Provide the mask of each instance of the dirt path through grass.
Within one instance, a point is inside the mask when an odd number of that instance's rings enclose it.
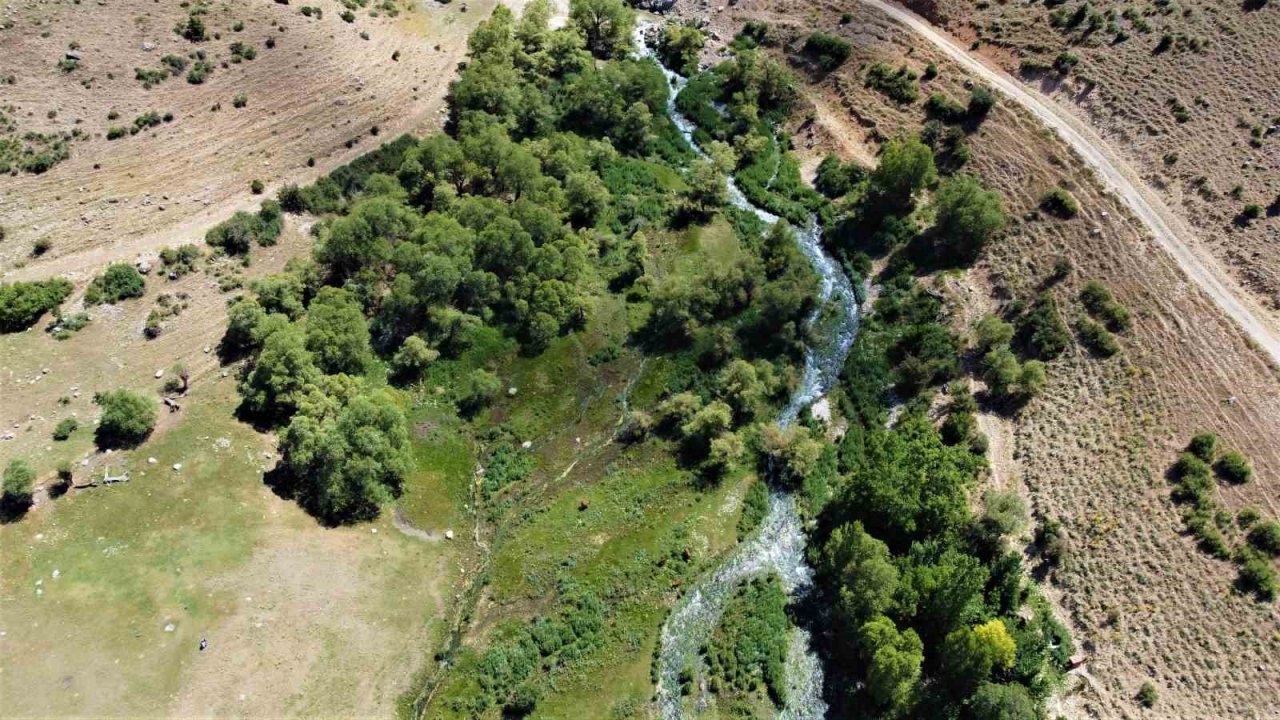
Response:
[[[980,77],[1008,98],[1019,104],[1054,131],[1094,168],[1103,184],[1118,195],[1151,232],[1191,281],[1210,297],[1275,363],[1280,364],[1280,333],[1255,301],[1234,282],[1220,264],[1201,249],[1191,229],[1143,184],[1136,172],[1083,121],[1051,101],[1023,88],[1017,80],[989,66],[966,51],[952,38],[909,10],[882,0],[861,0],[867,4],[885,13],[931,43],[962,67]]]

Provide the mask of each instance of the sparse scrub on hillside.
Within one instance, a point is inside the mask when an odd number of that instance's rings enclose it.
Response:
[[[1061,355],[1070,345],[1070,334],[1058,310],[1056,302],[1051,294],[1045,293],[1037,298],[1028,311],[1019,318],[1018,323],[1019,340],[1023,343],[1031,355],[1044,360],[1052,360]]]
[[[1092,317],[1105,323],[1108,329],[1114,332],[1125,332],[1131,327],[1132,319],[1130,311],[1122,304],[1115,300],[1109,289],[1099,281],[1094,280],[1087,282],[1080,292],[1081,303]]]
[[[1102,357],[1110,357],[1119,352],[1120,347],[1114,336],[1102,325],[1088,318],[1081,318],[1077,323],[1076,327],[1081,343],[1093,353]]]

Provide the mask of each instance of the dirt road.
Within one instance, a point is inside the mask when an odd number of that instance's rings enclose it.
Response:
[[[1087,124],[1050,100],[1024,88],[1017,80],[972,56],[955,40],[913,12],[882,0],[861,0],[901,23],[931,43],[957,63],[1024,108],[1053,130],[1096,170],[1101,181],[1121,198],[1151,231],[1159,243],[1174,259],[1183,272],[1225,312],[1276,364],[1280,365],[1280,333],[1262,308],[1242,289],[1229,280],[1229,275],[1215,260],[1199,250],[1192,230],[1147,188],[1135,171]]]

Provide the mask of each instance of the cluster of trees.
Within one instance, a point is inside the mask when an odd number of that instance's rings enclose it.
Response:
[[[786,685],[785,668],[791,625],[787,612],[788,597],[776,575],[744,580],[727,604],[704,652],[710,675],[709,689],[727,699],[731,707],[739,703],[748,709],[752,706],[751,695],[762,689],[775,707],[782,708],[786,701]],[[682,675],[685,694],[692,692],[692,673]]]
[[[1247,459],[1239,451],[1223,450],[1216,434],[1206,432],[1195,435],[1169,471],[1169,475],[1174,484],[1173,499],[1185,507],[1183,517],[1188,529],[1202,550],[1220,559],[1235,561],[1239,567],[1236,588],[1263,601],[1273,601],[1280,592],[1280,583],[1272,560],[1280,555],[1280,522],[1262,520],[1261,513],[1253,507],[1242,508],[1234,518],[1218,504],[1215,478],[1229,484],[1240,484],[1251,480],[1252,469]],[[1243,534],[1243,540],[1233,548],[1229,536]]]
[[[0,285],[0,332],[6,333],[22,331],[34,325],[44,313],[54,310],[72,293],[73,285],[62,277],[45,281],[4,283]]]
[[[208,230],[205,236],[206,243],[232,255],[242,255],[248,253],[254,243],[264,247],[274,245],[283,227],[280,202],[272,200],[263,202],[257,214],[239,210],[229,219]]]

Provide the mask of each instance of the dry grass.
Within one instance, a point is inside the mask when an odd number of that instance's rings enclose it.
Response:
[[[464,57],[466,37],[474,24],[487,15],[492,2],[483,0],[463,12],[460,4],[402,3],[399,17],[374,17],[362,9],[352,25],[341,21],[339,2],[316,2],[325,11],[322,20],[304,18],[298,6],[236,0],[209,6],[206,24],[222,37],[194,45],[172,31],[187,11],[177,5],[125,0],[106,4],[10,3],[5,13],[15,26],[0,32],[0,56],[16,84],[3,86],[4,103],[15,105],[21,129],[47,131],[80,128],[92,139],[74,143],[71,157],[43,175],[0,176],[0,213],[9,235],[0,246],[0,267],[13,279],[65,274],[81,277],[113,259],[130,259],[143,250],[198,240],[208,226],[257,201],[249,193],[249,180],[262,179],[269,191],[286,182],[305,182],[403,132],[436,128],[453,66]],[[134,77],[134,67],[157,68],[163,55],[188,53],[203,48],[217,67],[206,82],[195,86],[176,76],[147,91]],[[109,125],[129,125],[134,117],[149,110],[174,113],[173,122],[110,142],[105,137]],[[256,46],[257,59],[221,67],[233,40]],[[77,70],[65,74],[54,66],[74,40],[84,58]],[[53,248],[38,260],[28,258],[33,242],[47,238]],[[231,100],[240,92],[248,96],[247,107],[235,109]],[[245,23],[242,32],[230,30],[236,21]],[[116,121],[106,119],[110,110],[120,113]]]

